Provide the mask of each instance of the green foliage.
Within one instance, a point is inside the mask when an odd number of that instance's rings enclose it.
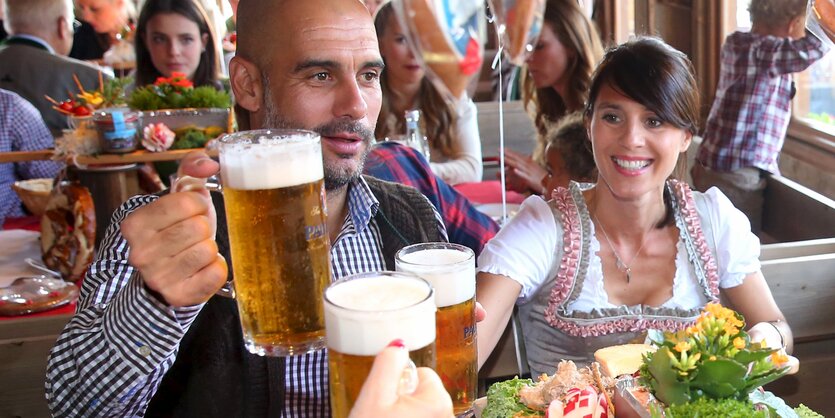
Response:
[[[170,149],[182,149],[201,148],[205,146],[209,139],[203,130],[195,128],[185,128],[176,130],[176,138]]]
[[[766,411],[760,410],[756,410],[752,403],[735,399],[712,399],[702,398],[693,402],[672,406],[665,409],[665,414],[666,418],[766,418],[769,416]]]
[[[539,412],[529,408],[519,401],[518,394],[519,390],[526,386],[533,386],[532,379],[520,379],[514,376],[514,379],[493,384],[488,390],[487,395],[487,404],[482,413],[482,418],[501,418],[514,417],[516,413],[521,413],[525,416],[538,417],[543,415]]]
[[[796,408],[794,410],[797,414],[799,418],[824,418],[824,416],[812,410],[803,404],[801,404]]]
[[[203,86],[195,88],[169,88],[165,85],[148,85],[134,90],[128,100],[128,105],[133,109],[145,111],[164,109],[203,108],[228,108],[231,102],[229,94],[209,86]]]

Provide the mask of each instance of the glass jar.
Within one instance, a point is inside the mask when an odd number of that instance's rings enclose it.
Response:
[[[95,112],[93,117],[99,136],[102,152],[107,153],[127,153],[136,150],[138,141],[138,133],[140,122],[140,113],[124,108],[115,108],[111,109],[105,109]]]

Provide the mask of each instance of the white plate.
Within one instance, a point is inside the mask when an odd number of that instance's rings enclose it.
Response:
[[[500,220],[502,216],[502,203],[489,203],[487,204],[481,204],[476,206],[476,209],[485,214],[489,216],[495,221],[501,223]],[[512,219],[519,210],[521,206],[520,204],[508,203],[507,206],[507,212],[508,220]]]

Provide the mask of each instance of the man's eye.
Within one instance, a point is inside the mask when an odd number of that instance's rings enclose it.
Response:
[[[375,81],[379,79],[379,75],[378,73],[374,71],[364,73],[360,76],[366,81],[371,82]]]
[[[327,81],[329,78],[329,74],[326,72],[319,72],[321,73],[316,73],[313,77],[318,81]]]

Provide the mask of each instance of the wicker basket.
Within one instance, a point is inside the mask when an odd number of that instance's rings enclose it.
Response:
[[[40,178],[20,181],[16,181],[12,186],[15,191],[26,208],[33,214],[37,216],[42,216],[45,210],[53,184],[53,179],[49,178]]]

